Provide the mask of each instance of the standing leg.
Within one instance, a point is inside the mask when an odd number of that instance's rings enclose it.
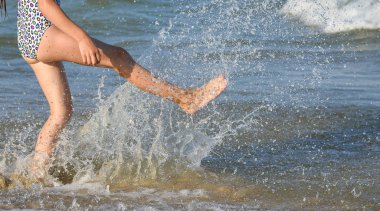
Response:
[[[50,115],[41,130],[37,138],[33,163],[32,170],[35,170],[42,166],[46,163],[48,158],[52,156],[58,136],[72,115],[73,110],[70,91],[63,67],[63,65],[59,62],[48,63],[39,62],[32,64],[30,64],[45,95],[50,107]]]
[[[222,75],[212,80],[202,87],[194,89],[184,89],[168,83],[152,76],[151,73],[135,62],[128,52],[121,48],[106,44],[100,41],[94,39],[95,45],[100,49],[101,59],[99,66],[112,68],[123,77],[136,86],[144,91],[169,99],[180,106],[184,111],[191,114],[194,113],[209,102],[218,96],[227,86],[227,81]],[[52,26],[45,33],[41,41],[37,55],[39,60],[45,62],[68,61],[84,65],[80,52],[78,44],[75,40],[54,26]]]

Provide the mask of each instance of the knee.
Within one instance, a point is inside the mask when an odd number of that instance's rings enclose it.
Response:
[[[57,125],[58,127],[63,128],[68,122],[72,116],[73,114],[73,108],[72,104],[68,104],[70,105],[61,106],[52,110],[51,109],[50,118],[53,122],[53,124]]]
[[[122,58],[129,63],[134,64],[135,62],[131,55],[124,49],[120,47],[116,47],[116,53],[118,56],[116,57],[121,58]]]
[[[120,47],[115,47],[113,53],[113,59],[114,61],[112,62],[114,67],[115,68],[120,71],[123,70],[129,70],[136,63],[130,54],[124,49]]]

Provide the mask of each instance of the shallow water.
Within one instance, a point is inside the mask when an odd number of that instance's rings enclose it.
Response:
[[[111,70],[82,67],[67,63],[66,67],[75,107],[75,115],[62,135],[49,170],[56,187],[34,183],[25,175],[33,148],[35,137],[48,114],[48,107],[31,70],[18,56],[15,37],[15,2],[9,2],[9,17],[0,23],[0,85],[2,92],[0,99],[0,172],[14,180],[9,189],[0,190],[0,208],[60,209],[161,210],[206,210],[305,209],[380,209],[380,105],[379,32],[375,30],[380,18],[372,9],[380,6],[376,1],[364,5],[362,1],[291,1],[180,1],[74,1],[62,1],[62,6],[71,17],[97,38],[125,48],[156,75],[173,83],[188,87],[199,86],[220,72],[227,75],[230,85],[223,95],[193,117],[189,117],[169,102],[141,92],[124,81]],[[369,14],[361,19],[351,14]],[[302,13],[306,8],[313,8],[307,13]]]

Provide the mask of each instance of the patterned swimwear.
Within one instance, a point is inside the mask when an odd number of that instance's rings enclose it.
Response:
[[[52,24],[50,21],[45,18],[38,8],[38,0],[18,0],[18,12],[17,16],[18,38],[18,46],[22,56],[33,59],[37,59],[37,53],[39,45],[43,35],[46,31]],[[56,0],[57,3],[60,4],[60,0]]]

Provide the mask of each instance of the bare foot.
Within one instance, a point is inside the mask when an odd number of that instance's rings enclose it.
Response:
[[[187,102],[177,104],[188,114],[193,114],[206,105],[221,94],[227,86],[228,83],[224,76],[225,75],[219,75],[219,76],[211,80],[206,84],[199,88],[190,91],[189,96]]]
[[[41,154],[37,156],[38,160],[36,160],[36,156],[32,162],[32,164],[28,177],[29,178],[31,183],[38,183],[44,185],[42,186],[52,187],[61,186],[60,182],[58,182],[56,178],[54,178],[50,175],[48,171],[49,157],[46,155],[41,156],[42,153],[38,153]]]
[[[47,172],[46,168],[48,164],[49,160],[49,157],[47,153],[43,152],[35,152],[35,154],[31,164],[30,172],[29,172],[31,177],[35,179],[39,179],[44,178]]]

